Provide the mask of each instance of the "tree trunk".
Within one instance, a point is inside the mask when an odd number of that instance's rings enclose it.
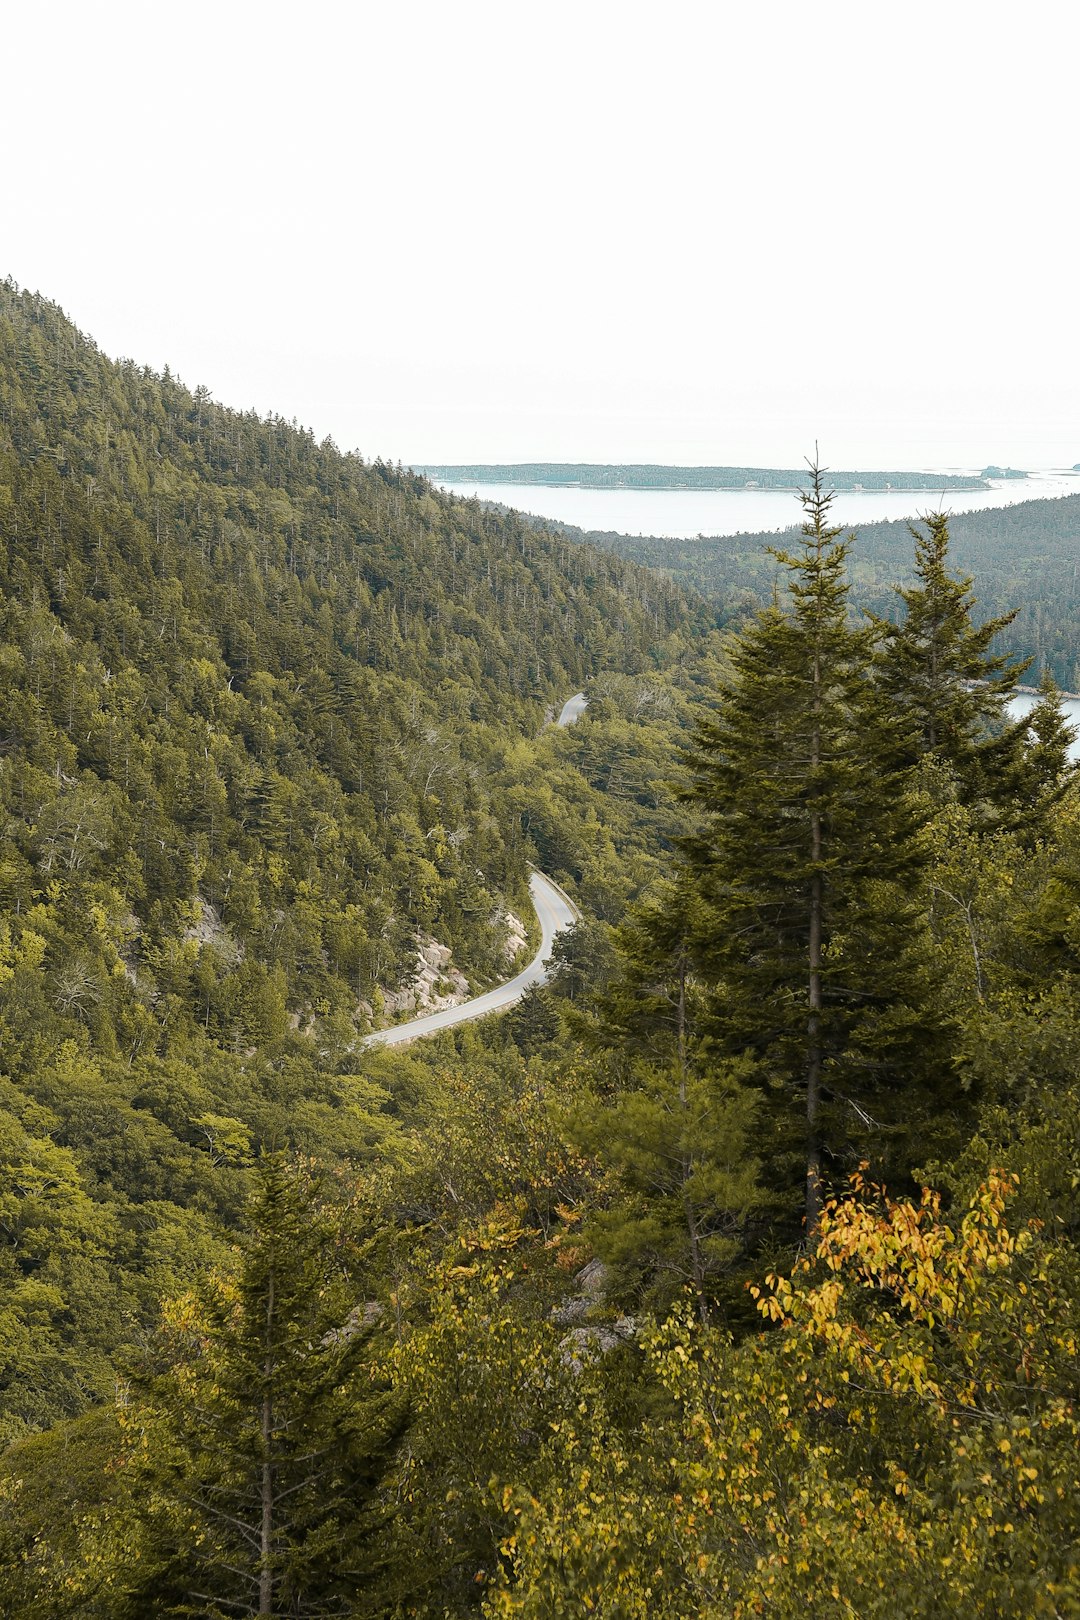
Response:
[[[274,1487],[272,1458],[273,1418],[272,1380],[274,1371],[273,1348],[275,1298],[273,1268],[268,1277],[266,1317],[266,1351],[264,1363],[265,1386],[261,1412],[261,1432],[262,1442],[259,1592],[259,1617],[272,1617],[273,1591],[272,1553],[273,1549]]]
[[[821,1150],[818,1123],[820,1104],[822,1057],[821,1044],[821,1004],[822,882],[821,873],[816,871],[811,881],[810,927],[809,931],[808,1038],[806,1081],[807,1168],[806,1177],[806,1222],[808,1246],[816,1250],[822,1205],[821,1184]],[[815,860],[820,858],[820,818],[814,815]]]
[[[821,969],[823,924],[822,823],[820,810],[814,809],[811,814],[811,858],[813,869],[811,878],[808,941],[808,1001],[806,1091],[807,1170],[806,1175],[806,1225],[808,1246],[813,1253],[817,1245],[821,1212],[821,1150],[818,1123],[820,1104],[822,1056],[821,1047],[821,1016],[822,1000]],[[822,680],[820,654],[816,652],[813,664],[814,691],[811,766],[815,774],[820,765],[821,747],[820,713]]]
[[[681,1151],[682,1198],[691,1254],[691,1276],[697,1299],[698,1316],[704,1326],[708,1321],[708,1311],[704,1291],[705,1274],[698,1223],[689,1186],[692,1169],[692,1156],[687,1143],[689,1105],[687,1075],[686,1038],[686,960],[684,955],[680,962],[680,972],[677,1017],[680,1123],[683,1136]]]

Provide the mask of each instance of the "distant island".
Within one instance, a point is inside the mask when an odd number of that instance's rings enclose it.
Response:
[[[482,464],[418,465],[413,469],[437,482],[561,486],[601,489],[712,490],[797,490],[806,483],[806,470],[708,466],[686,467],[645,464],[614,464],[529,463],[525,464]],[[990,477],[1021,477],[1025,474],[988,467],[983,474],[959,475],[905,471],[828,471],[826,483],[839,491],[933,491],[986,489]]]

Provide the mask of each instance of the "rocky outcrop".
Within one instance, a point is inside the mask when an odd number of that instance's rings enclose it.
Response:
[[[193,919],[183,932],[181,937],[184,943],[196,943],[201,947],[211,947],[226,966],[234,966],[245,957],[243,946],[233,938],[224,925],[216,908],[202,897],[196,896],[192,903]]]
[[[391,1018],[406,1013],[421,1015],[460,1005],[470,998],[472,990],[465,975],[451,963],[452,951],[430,935],[418,935],[416,941],[416,966],[412,977],[396,991],[384,990],[382,996],[384,1010]],[[508,963],[512,963],[528,943],[525,926],[517,916],[507,909],[495,914],[492,920],[506,931],[503,952]],[[362,1003],[361,1010],[368,1010]]]
[[[637,1331],[637,1324],[634,1318],[621,1314],[612,1321],[601,1316],[610,1279],[609,1269],[600,1259],[593,1259],[573,1278],[578,1290],[551,1311],[551,1319],[557,1325],[569,1328],[558,1344],[559,1359],[574,1374],[620,1345],[633,1339]]]
[[[416,967],[412,978],[399,990],[382,992],[385,1011],[392,1016],[407,1012],[422,1014],[458,1005],[468,999],[471,992],[468,981],[460,971],[451,965],[451,951],[432,937],[422,935],[417,937]]]
[[[514,914],[507,909],[501,915],[501,921],[506,930],[506,938],[503,949],[506,960],[512,963],[527,944],[527,933],[524,923]]]
[[[633,1339],[637,1330],[635,1319],[621,1315],[611,1324],[600,1323],[575,1327],[559,1341],[558,1351],[561,1362],[575,1375],[617,1347]]]

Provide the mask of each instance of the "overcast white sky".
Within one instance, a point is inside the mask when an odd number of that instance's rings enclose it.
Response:
[[[1080,147],[1076,107],[1080,14],[1074,5],[827,1],[660,4],[386,0],[381,5],[188,0],[176,5],[39,2],[5,10],[0,271],[58,301],[108,352],[171,368],[231,404],[294,415],[343,446],[408,462],[555,459],[799,465],[816,437],[831,466],[934,466],[1004,460],[1031,467],[1080,462]]]

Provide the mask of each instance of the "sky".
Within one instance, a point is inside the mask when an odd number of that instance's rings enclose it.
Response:
[[[408,463],[551,460],[800,466],[816,440],[831,467],[1050,466],[1080,462],[1080,193],[1075,105],[1080,9],[1061,5],[909,0],[902,8],[839,0],[660,4],[387,0],[348,4],[186,0],[182,6],[40,0],[5,12],[0,273],[57,301],[106,352],[172,371],[231,405],[294,417],[345,448]]]

